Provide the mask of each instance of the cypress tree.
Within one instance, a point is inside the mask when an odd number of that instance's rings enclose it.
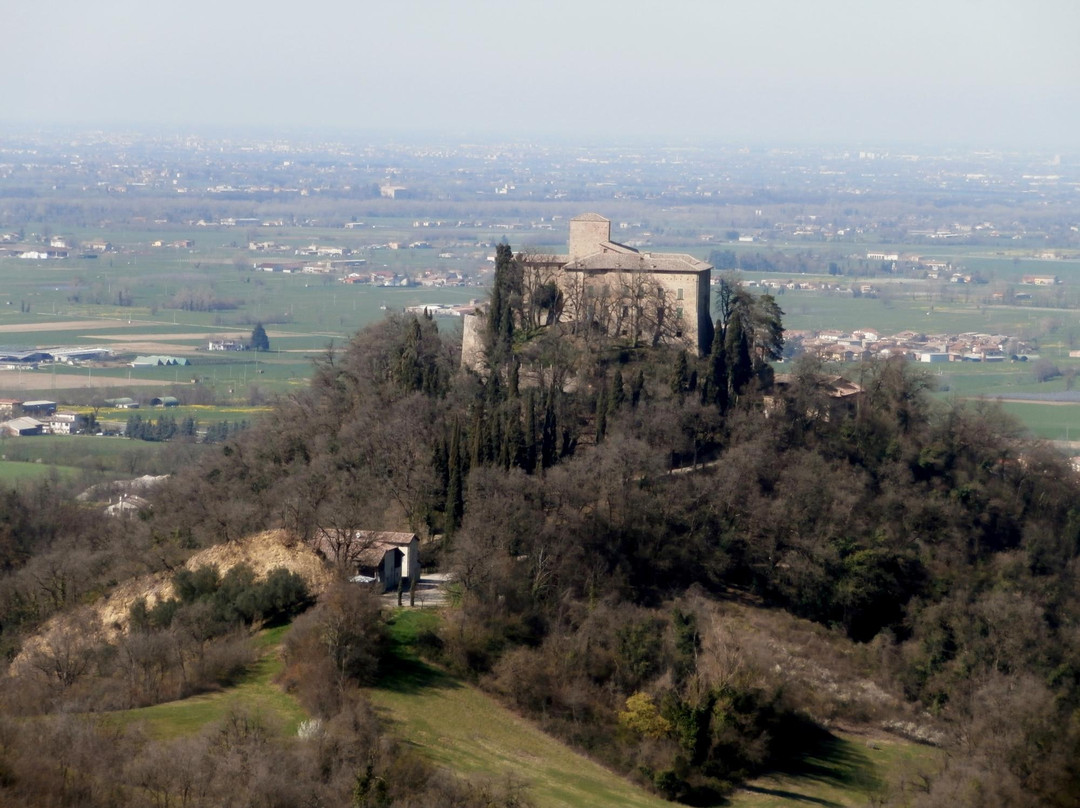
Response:
[[[550,468],[555,462],[557,458],[557,430],[558,426],[553,393],[549,392],[547,398],[541,434],[541,465],[543,469]]]
[[[459,423],[455,420],[451,436],[448,458],[448,476],[447,493],[445,509],[444,531],[447,538],[451,537],[459,524],[464,511],[463,462],[461,451],[461,432]]]
[[[753,377],[753,364],[750,356],[749,339],[745,329],[741,312],[737,309],[728,323],[725,342],[726,360],[729,371],[731,393],[737,397]]]
[[[486,455],[487,439],[483,407],[482,402],[475,407],[469,434],[471,466],[478,467],[486,462]]]
[[[536,469],[537,453],[537,423],[536,400],[534,390],[528,389],[526,397],[526,415],[524,439],[525,443],[525,462],[523,466],[526,472],[531,474]]]
[[[607,424],[607,409],[608,397],[604,388],[601,388],[597,395],[595,405],[596,419],[596,423],[595,427],[597,444],[601,443],[605,437]]]
[[[609,409],[612,413],[618,410],[626,400],[626,396],[623,377],[620,368],[615,370],[609,398]]]
[[[511,365],[508,383],[508,397],[511,399],[517,399],[519,395],[519,375],[520,363],[516,358],[512,361]]]
[[[516,401],[509,406],[506,416],[507,420],[505,432],[506,460],[506,467],[523,467],[525,463],[526,448],[524,431],[522,427],[522,416],[520,402]]]
[[[681,398],[688,388],[689,384],[689,370],[687,358],[685,351],[680,351],[673,369],[670,382],[672,393]]]
[[[631,382],[631,407],[636,408],[644,391],[644,386],[645,382],[643,370],[639,368],[638,373]]]
[[[493,410],[490,414],[488,420],[489,425],[488,442],[488,457],[491,462],[496,463],[501,462],[504,456],[504,434],[502,413],[498,410]]]
[[[720,340],[715,339],[709,359],[708,384],[710,403],[714,404],[722,414],[727,411],[729,399],[729,376],[727,364],[725,347]]]

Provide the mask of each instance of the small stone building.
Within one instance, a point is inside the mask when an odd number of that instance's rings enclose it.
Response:
[[[419,537],[414,533],[378,531],[321,529],[316,534],[313,541],[314,546],[328,561],[341,569],[353,580],[359,582],[378,582],[386,592],[397,589],[400,582],[403,589],[407,589],[420,578]]]

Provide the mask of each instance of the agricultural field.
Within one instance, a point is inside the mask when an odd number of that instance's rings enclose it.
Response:
[[[74,467],[38,462],[33,463],[16,461],[0,460],[0,486],[7,487],[17,486],[20,482],[48,479],[54,476],[59,479],[69,478],[78,474],[80,470]]]
[[[39,479],[48,477],[50,468],[57,468],[61,479],[74,478],[89,484],[119,477],[133,477],[148,474],[158,475],[173,472],[178,465],[205,450],[203,445],[180,443],[159,443],[131,440],[119,437],[90,436],[44,435],[30,438],[0,437],[0,459],[4,463],[0,480]]]
[[[283,227],[246,230],[226,227],[71,229],[73,239],[109,239],[117,250],[97,257],[42,261],[0,257],[0,347],[103,346],[114,350],[114,361],[45,365],[31,369],[0,369],[0,396],[53,399],[66,407],[97,408],[99,419],[122,424],[130,413],[103,410],[103,400],[127,395],[145,402],[155,396],[172,395],[188,406],[263,407],[275,396],[306,386],[315,360],[363,326],[403,307],[439,303],[458,305],[483,297],[490,245],[504,236],[494,229],[487,233],[440,231],[441,238],[457,242],[452,249],[387,249],[385,243],[414,241],[419,235],[412,217],[379,216],[375,225],[352,228]],[[932,255],[979,274],[987,283],[961,285],[915,278],[872,278],[875,296],[849,297],[818,291],[781,290],[775,294],[790,333],[871,328],[885,334],[909,330],[930,334],[972,332],[1007,334],[1040,341],[1041,356],[1055,362],[1064,375],[1080,368],[1080,360],[1068,358],[1069,348],[1080,344],[1080,309],[1057,307],[1080,305],[1080,261],[1039,261],[1022,252],[1007,253],[943,243]],[[480,285],[446,288],[345,285],[330,275],[268,273],[252,269],[262,260],[297,260],[291,253],[312,244],[337,244],[366,259],[365,270],[386,269],[406,275],[454,269]],[[1034,382],[1030,366],[962,366],[954,363],[931,369],[942,397],[1012,396],[1053,391],[1062,384]],[[794,255],[821,274],[740,273],[747,282],[791,281],[852,284],[852,277],[833,277],[824,272],[841,247],[834,244],[732,244],[723,247],[738,255],[759,252]],[[1064,281],[1035,303],[1006,305],[990,302],[991,293],[1016,285],[1023,275],[1051,271]],[[1059,404],[1053,419],[1028,406],[1012,409],[1039,436],[1057,435],[1072,424],[1073,405]],[[266,326],[270,352],[212,352],[206,349],[211,339],[247,340],[255,323]],[[206,422],[251,420],[240,412],[175,410],[169,415]],[[130,361],[140,353],[184,357],[189,365],[133,368]],[[555,237],[519,234],[522,249],[553,253],[564,248]],[[668,236],[664,243],[706,259],[710,251],[691,236]],[[289,252],[269,255],[247,250],[248,240],[273,240]],[[192,241],[192,248],[151,247],[154,241]],[[461,321],[448,317],[439,319],[444,332],[457,333]],[[877,244],[859,244],[849,264]],[[922,246],[888,248],[931,254]]]

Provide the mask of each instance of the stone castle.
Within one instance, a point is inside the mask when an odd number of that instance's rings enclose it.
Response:
[[[711,265],[688,254],[642,252],[611,240],[611,221],[595,213],[586,213],[570,220],[568,254],[520,256],[528,289],[554,283],[558,290],[558,306],[550,320],[567,324],[570,333],[600,332],[632,344],[680,344],[699,355],[709,350],[713,330],[710,308]],[[462,363],[476,368],[481,342],[481,328],[477,317],[465,318]]]

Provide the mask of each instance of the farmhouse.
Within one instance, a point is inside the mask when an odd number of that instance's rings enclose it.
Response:
[[[313,540],[314,548],[333,564],[347,573],[352,581],[362,583],[379,583],[385,591],[408,587],[420,577],[419,548],[419,537],[414,533],[336,529],[320,529]]]
[[[26,436],[43,434],[44,424],[40,421],[33,418],[24,416],[6,421],[0,424],[0,433],[11,436]]]
[[[57,412],[47,418],[45,430],[52,434],[75,434],[84,430],[88,423],[89,419],[87,415],[73,412]]]

